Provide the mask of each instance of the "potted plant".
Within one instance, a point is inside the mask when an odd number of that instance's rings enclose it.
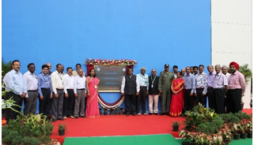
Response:
[[[120,115],[123,115],[123,109],[124,108],[120,107]]]
[[[239,128],[240,124],[238,123],[233,123],[233,126],[231,128],[232,133],[234,134],[234,138],[235,140],[239,140],[240,139]]]
[[[104,115],[105,115],[109,114],[107,112],[107,107],[105,107],[104,110]]]
[[[115,111],[115,115],[119,115],[120,113],[119,112],[119,108],[116,108]]]
[[[58,131],[60,136],[63,136],[65,134],[65,130],[66,124],[59,124],[59,128]]]
[[[180,123],[176,121],[172,123],[173,131],[177,132],[179,129],[179,127]]]
[[[110,115],[114,115],[114,108],[111,108],[110,111]]]
[[[246,139],[247,137],[247,132],[246,134],[248,121],[247,119],[242,119],[242,120],[239,126],[239,130],[241,133],[241,137],[242,139]]]
[[[249,120],[246,126],[248,135],[247,136],[248,138],[252,138],[252,122],[250,121]]]
[[[102,108],[99,108],[100,115],[102,115]]]

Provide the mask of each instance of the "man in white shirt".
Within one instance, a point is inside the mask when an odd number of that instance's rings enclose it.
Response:
[[[215,73],[213,65],[209,65],[208,64],[207,69],[209,73],[207,77],[208,77],[207,80],[207,94],[208,98],[209,108],[215,109],[215,99],[213,93],[213,85],[214,79],[216,72]]]
[[[22,101],[25,96],[26,96],[27,92],[27,88],[22,75],[19,71],[20,69],[20,64],[19,60],[14,60],[12,63],[12,70],[8,72],[5,76],[3,82],[4,80],[5,86],[5,90],[8,91],[10,91],[5,94],[5,100],[7,100],[11,98],[12,97],[14,101],[14,104],[17,105],[22,106]],[[16,119],[18,114],[20,114],[21,108],[17,106],[12,106],[12,108],[20,112],[16,112],[10,109],[5,109],[5,118],[7,121],[7,122],[11,119]]]
[[[23,76],[24,81],[27,87],[27,93],[25,97],[25,103],[24,101],[25,106],[24,111],[24,115],[31,113],[35,114],[36,113],[36,109],[38,94],[38,81],[37,77],[34,73],[35,69],[35,67],[34,63],[31,63],[27,65],[28,69],[28,70]]]
[[[54,115],[53,121],[56,121],[56,119],[61,120],[63,120],[63,112],[64,94],[64,86],[63,81],[64,73],[61,73],[62,69],[62,68],[61,64],[57,64],[56,67],[56,71],[54,71],[51,75],[52,87],[54,95],[53,100],[52,107],[52,111],[53,117]]]
[[[73,118],[74,118],[74,99],[75,101],[74,94],[74,76],[72,74],[72,69],[73,68],[69,67],[67,69],[67,74],[63,76],[64,90],[65,95],[64,99],[63,114],[64,117],[62,118],[65,119],[67,118],[67,116]]]
[[[74,84],[75,101],[74,117],[76,118],[80,117],[79,116],[84,118],[85,116],[85,103],[86,91],[87,93],[86,88],[86,78],[83,74],[83,70],[81,69],[80,69],[78,71],[78,76],[75,77]]]
[[[224,65],[223,67],[222,65],[222,74],[224,74],[226,76],[227,80],[228,81],[231,74],[229,73],[228,72],[228,67]],[[228,100],[226,96],[227,96],[227,90],[225,93],[225,98],[224,102],[225,108],[225,113],[227,113],[227,110]]]
[[[207,85],[207,75],[204,71],[204,67],[203,65],[199,65],[199,72],[200,73],[196,74],[193,86],[194,88],[193,87],[195,97],[197,97],[196,100],[197,105],[199,103],[203,104],[202,105],[202,106],[206,106],[206,101]]]
[[[122,80],[121,88],[121,92],[125,97],[125,106],[126,116],[129,116],[130,114],[130,103],[131,105],[131,109],[133,116],[136,116],[136,96],[139,96],[139,92],[140,88],[139,86],[139,82],[136,76],[134,75],[133,74],[133,70],[134,69],[130,68],[128,70],[128,75],[125,75]]]
[[[149,88],[149,81],[148,76],[149,75],[145,74],[146,70],[146,68],[142,67],[141,69],[141,73],[139,74],[137,74],[137,78],[139,81],[140,89],[139,96],[137,98],[137,115],[141,115],[140,110],[140,100],[143,100],[141,101],[142,103],[142,113],[145,115],[147,115],[146,110],[146,98],[149,93],[148,94]]]

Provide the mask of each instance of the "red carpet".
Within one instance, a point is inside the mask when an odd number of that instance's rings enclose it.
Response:
[[[171,134],[178,139],[179,132],[173,132],[171,124],[174,121],[184,122],[184,117],[180,117],[158,116],[154,115],[142,116],[135,116],[115,115],[105,115],[107,116],[102,115],[101,117],[95,118],[85,118],[73,119],[69,118],[65,120],[61,121],[54,122],[53,125],[55,126],[53,131],[51,137],[58,140],[62,144],[65,137],[81,137],[102,136],[106,136],[129,135],[138,135],[159,134]],[[65,136],[58,136],[58,123],[67,123],[66,127]],[[244,109],[243,112],[250,114],[252,113],[252,109]],[[182,124],[180,128],[184,126]]]

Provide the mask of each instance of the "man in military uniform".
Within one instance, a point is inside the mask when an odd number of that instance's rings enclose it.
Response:
[[[174,77],[174,74],[173,73],[169,71],[169,64],[165,64],[164,66],[165,70],[160,73],[159,80],[159,84],[158,89],[160,90],[161,98],[162,96],[161,111],[161,115],[168,114],[169,114],[169,110],[171,101],[171,84]]]

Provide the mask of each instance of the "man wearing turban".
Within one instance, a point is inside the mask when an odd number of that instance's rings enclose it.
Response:
[[[231,75],[229,76],[228,83],[228,90],[227,94],[228,100],[227,112],[237,113],[237,112],[241,111],[241,97],[244,96],[246,86],[245,81],[244,75],[238,71],[239,67],[239,64],[235,62],[231,62],[229,65],[231,71]]]

